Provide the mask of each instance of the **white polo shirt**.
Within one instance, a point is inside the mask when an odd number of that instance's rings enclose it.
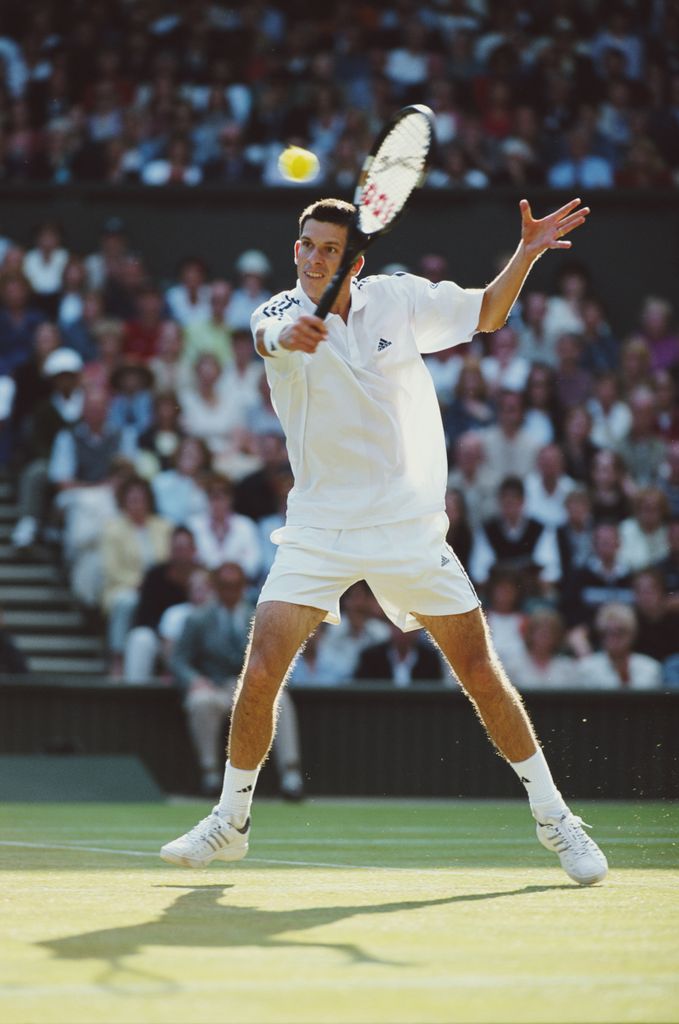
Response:
[[[403,521],[443,510],[447,473],[445,440],[435,389],[421,354],[468,342],[477,328],[483,292],[468,292],[451,282],[432,284],[424,278],[399,273],[351,280],[351,310],[346,324],[336,313],[327,316],[328,336],[313,355],[299,352],[264,360],[274,406],[284,429],[295,483],[288,499],[287,524],[345,529]],[[295,289],[277,294],[255,310],[251,320],[252,334],[270,318],[289,323],[316,309],[298,282]]]

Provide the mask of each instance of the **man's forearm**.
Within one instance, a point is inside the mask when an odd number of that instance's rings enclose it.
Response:
[[[496,330],[503,326],[522,288],[526,278],[536,258],[526,254],[523,242],[520,242],[515,253],[501,272],[485,289],[480,312],[478,331],[487,332]]]

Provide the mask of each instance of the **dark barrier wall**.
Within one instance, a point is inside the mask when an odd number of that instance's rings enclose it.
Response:
[[[521,797],[522,790],[513,773],[493,751],[467,700],[460,693],[422,687],[409,691],[368,685],[335,689],[308,689],[293,691],[300,718],[304,767],[310,795],[480,797]],[[195,792],[198,779],[177,692],[165,686],[126,687],[52,684],[25,681],[0,685],[0,754],[55,753],[63,749],[82,754],[137,754],[160,785],[166,792]],[[679,730],[679,694],[530,694],[525,697],[558,782],[570,798],[679,798],[679,766],[676,741]],[[272,768],[266,767],[258,792],[275,791]]]
[[[23,188],[0,189],[0,232],[27,244],[34,228],[42,219],[55,218],[65,226],[67,244],[75,250],[92,251],[104,220],[114,213],[125,220],[132,244],[146,255],[152,273],[168,283],[182,258],[197,252],[208,260],[212,274],[231,276],[236,256],[248,247],[265,250],[274,267],[272,292],[293,282],[292,248],[299,209],[326,192],[323,188],[312,191],[305,188],[243,190],[154,188]],[[589,223],[577,235],[573,254],[552,253],[537,265],[531,281],[550,290],[558,268],[576,256],[591,272],[595,292],[605,300],[614,329],[623,335],[635,327],[641,296],[657,293],[677,302],[679,273],[679,194],[672,192],[649,194],[593,190],[580,196],[593,210]],[[375,272],[394,260],[414,267],[421,253],[440,250],[449,258],[452,277],[465,287],[481,287],[494,276],[499,261],[515,249],[519,234],[518,191],[457,191],[425,189],[418,193],[402,222],[370,252],[365,273]],[[535,216],[542,216],[572,196],[536,188],[528,193]]]

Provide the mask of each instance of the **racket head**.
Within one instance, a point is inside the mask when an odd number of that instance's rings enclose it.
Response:
[[[386,125],[376,139],[370,152],[365,159],[354,193],[355,219],[349,228],[347,241],[341,265],[320,299],[315,311],[316,316],[323,318],[327,315],[355,261],[377,237],[389,231],[404,211],[412,192],[423,183],[428,168],[434,137],[434,114],[428,106],[418,104],[402,108]]]
[[[383,129],[365,160],[358,180],[353,201],[357,209],[355,229],[366,241],[388,231],[402,214],[413,191],[422,184],[427,173],[434,137],[434,113],[426,105],[414,104],[402,108]]]

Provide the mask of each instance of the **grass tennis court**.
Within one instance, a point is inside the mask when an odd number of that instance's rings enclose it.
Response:
[[[157,1022],[165,1024],[353,1022],[661,1022],[679,1021],[679,804],[574,804],[574,808],[596,826],[593,835],[608,854],[612,874],[605,885],[582,889],[574,885],[536,841],[523,802],[313,801],[293,806],[257,801],[249,859],[233,866],[217,862],[205,871],[175,869],[156,858],[159,845],[192,825],[209,809],[203,802],[141,805],[3,805],[0,851],[3,867],[0,1019],[6,1024]]]

